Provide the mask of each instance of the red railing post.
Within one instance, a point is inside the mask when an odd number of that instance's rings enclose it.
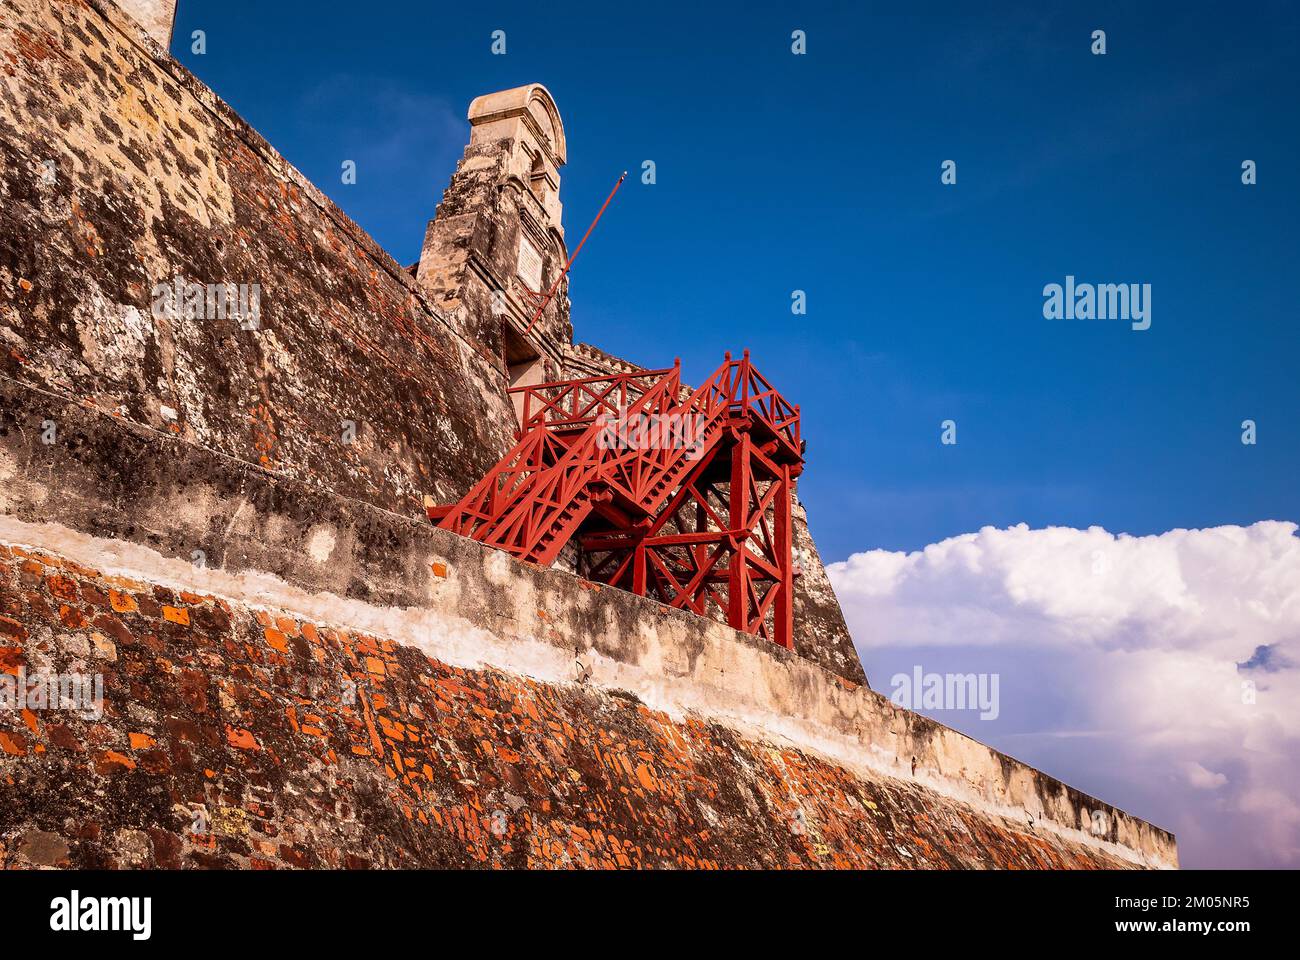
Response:
[[[736,446],[732,451],[730,490],[729,532],[733,539],[728,567],[729,574],[728,595],[728,622],[733,628],[749,633],[749,565],[745,556],[746,551],[744,540],[737,535],[748,527],[749,486],[751,478],[750,447],[751,441],[748,431],[742,429]]]
[[[792,499],[793,495],[790,464],[784,464],[781,468],[781,476],[778,482],[780,489],[775,499],[774,512],[774,550],[780,578],[775,588],[779,591],[775,600],[774,615],[774,639],[777,644],[788,649],[794,649],[793,620],[793,546]]]

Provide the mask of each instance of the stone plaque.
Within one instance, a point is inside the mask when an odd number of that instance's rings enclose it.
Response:
[[[520,238],[516,274],[530,290],[541,293],[543,264],[541,254],[525,236],[521,234]]]

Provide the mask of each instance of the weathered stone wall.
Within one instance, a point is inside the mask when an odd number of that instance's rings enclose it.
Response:
[[[730,865],[781,862],[898,865],[1177,864],[1172,836],[779,648],[707,620],[553,570],[515,562],[505,554],[419,522],[348,500],[28,387],[0,382],[0,540],[53,560],[16,555],[7,590],[10,667],[66,668],[79,656],[92,666],[107,637],[119,657],[144,657],[129,675],[143,683],[158,672],[173,679],[138,695],[148,705],[179,685],[181,669],[208,671],[185,681],[202,687],[213,713],[130,712],[138,694],[116,686],[116,707],[92,734],[137,767],[99,756],[105,772],[68,794],[62,761],[95,763],[94,738],[69,755],[53,751],[40,725],[62,720],[0,715],[14,749],[0,776],[68,803],[44,818],[29,800],[4,828],[11,845],[32,830],[58,832],[59,816],[130,831],[175,830],[175,820],[131,822],[110,777],[125,771],[131,791],[171,791],[176,773],[153,774],[128,747],[132,731],[159,740],[169,717],[202,725],[203,770],[227,771],[222,790],[233,808],[274,794],[306,820],[307,797],[345,798],[394,824],[402,803],[435,821],[458,796],[481,819],[508,807],[514,830],[541,830],[536,821],[517,821],[507,793],[559,821],[533,837],[553,859],[592,826],[633,845],[640,863],[673,864],[679,854]],[[398,705],[388,719],[414,738],[412,782],[431,792],[426,806],[415,805],[378,764],[372,772],[391,792],[376,793],[359,774],[319,767],[326,743],[291,730],[286,708],[312,714],[339,763],[363,763],[351,750],[369,737],[330,699],[344,685],[339,669],[367,672],[360,645],[389,654],[402,687],[377,691]],[[372,862],[403,863],[461,862],[434,840],[386,831],[401,839],[366,847]],[[322,823],[304,840],[326,862],[348,825]],[[473,690],[459,706],[419,699],[441,677]],[[553,704],[522,732],[515,697]],[[522,791],[496,757],[503,751],[522,778],[529,770],[548,790]],[[640,795],[613,754],[594,752],[605,739],[625,745]],[[680,829],[674,833],[636,804],[668,804]],[[457,777],[430,781],[422,766],[442,753]],[[296,621],[268,637],[255,617],[258,609]],[[129,591],[147,615],[113,610],[113,589]],[[553,720],[571,751],[560,757],[544,741]],[[268,749],[245,755],[242,730]],[[312,624],[324,645],[291,636]],[[60,425],[55,443],[43,442],[46,421]],[[1093,834],[1094,812],[1103,813],[1104,834]],[[76,586],[50,581],[55,566]],[[108,843],[83,848],[114,856]]]
[[[145,49],[136,25],[110,4],[77,0],[6,0],[0,8],[0,372],[83,399],[108,411],[225,453],[398,512],[421,515],[423,493],[445,502],[460,497],[513,442],[514,418],[505,395],[500,352],[466,337],[429,304],[418,284],[214,95],[172,60]],[[199,284],[260,284],[260,330],[243,329],[234,319],[190,319],[181,311],[155,318],[153,288],[176,278]],[[356,443],[344,443],[345,420],[356,423]]]
[[[617,357],[589,344],[583,343],[573,343],[566,346],[564,353],[565,368],[564,377],[575,379],[604,376],[614,373],[633,373],[646,368]]]
[[[809,528],[806,505],[798,498],[797,485],[793,513],[793,550],[799,574],[795,582],[794,599],[795,649],[798,653],[830,671],[855,683],[868,684],[867,678],[842,611]]]
[[[169,48],[173,30],[178,0],[117,0],[119,6],[142,26],[147,34],[165,51]]]
[[[323,868],[412,867],[937,867],[1118,868],[1132,864],[1104,850],[1033,832],[899,782],[863,779],[796,747],[756,741],[703,718],[676,720],[629,695],[534,681],[492,669],[459,669],[389,640],[277,610],[102,573],[65,557],[0,542],[0,671],[98,671],[106,678],[105,713],[100,719],[67,711],[0,713],[0,866]]]

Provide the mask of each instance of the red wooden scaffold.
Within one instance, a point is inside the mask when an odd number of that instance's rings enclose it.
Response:
[[[455,505],[428,508],[429,518],[443,528],[507,551],[517,558],[549,566],[570,541],[579,547],[579,572],[590,579],[726,622],[739,630],[793,649],[793,482],[804,469],[799,412],[753,367],[747,350],[739,361],[731,358],[693,392],[680,383],[680,360],[670,368],[512,388],[523,397],[522,424],[515,447]]]

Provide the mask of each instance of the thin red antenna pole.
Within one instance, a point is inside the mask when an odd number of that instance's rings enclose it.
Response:
[[[579,253],[627,175],[625,170],[616,183],[581,240],[574,250],[565,266],[540,304],[525,330],[525,334],[529,333],[554,296],[561,282],[568,273]]]

